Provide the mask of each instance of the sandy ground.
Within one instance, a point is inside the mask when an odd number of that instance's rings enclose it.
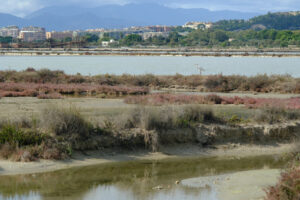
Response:
[[[216,193],[217,199],[224,200],[263,200],[265,196],[264,189],[274,185],[278,179],[280,175],[280,170],[274,169],[262,169],[260,170],[255,170],[238,172],[224,175],[203,177],[187,179],[182,181],[181,184],[185,186],[200,188],[204,188],[209,187]]]
[[[111,99],[89,98],[75,98],[53,99],[45,100],[32,97],[23,97],[15,98],[7,97],[0,99],[0,119],[14,119],[26,116],[30,118],[38,115],[43,109],[55,106],[69,107],[73,107],[78,108],[83,115],[89,118],[90,117],[96,118],[99,116],[115,115],[126,111],[135,106],[123,103],[123,99]]]
[[[191,157],[218,156],[223,157],[228,156],[241,157],[265,155],[282,154],[290,152],[295,149],[293,144],[283,144],[275,146],[253,146],[248,145],[236,146],[218,146],[215,148],[206,149],[195,145],[179,145],[175,147],[167,147],[161,148],[161,152],[153,153],[145,151],[123,152],[117,151],[97,152],[88,152],[88,155],[83,155],[80,153],[75,153],[72,159],[62,161],[42,160],[34,162],[22,163],[24,162],[15,162],[4,160],[0,160],[0,175],[8,175],[25,174],[38,173],[52,171],[74,167],[94,165],[111,162],[117,162],[133,160],[157,160],[187,156]]]
[[[8,120],[17,121],[23,118],[31,119],[38,118],[41,113],[43,109],[55,106],[63,107],[67,108],[70,107],[74,107],[78,109],[84,117],[92,122],[98,123],[100,121],[104,118],[122,114],[130,111],[139,105],[133,105],[125,104],[122,99],[111,99],[89,98],[73,98],[55,99],[51,99],[45,100],[32,97],[24,97],[16,98],[6,97],[0,99],[0,120]],[[229,105],[200,105],[204,107],[212,109],[216,114],[224,115],[225,113],[229,115],[236,115],[241,116],[245,119],[255,115],[255,109],[247,109],[243,106]]]

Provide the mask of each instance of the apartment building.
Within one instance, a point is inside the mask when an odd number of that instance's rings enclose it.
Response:
[[[169,32],[173,29],[172,28],[171,26],[163,26],[158,25],[154,26],[146,26],[145,28],[151,31],[152,32]]]
[[[20,35],[19,34],[20,31],[18,26],[10,26],[6,27],[0,28],[0,36],[5,37],[11,37],[16,38]]]
[[[141,34],[140,34],[144,40],[146,40],[152,37],[165,37],[165,38],[169,36],[169,32],[146,32]]]
[[[46,32],[46,39],[49,39],[62,40],[66,38],[73,38],[73,33],[72,31],[68,31],[60,32],[53,31],[51,32]]]
[[[41,41],[46,40],[46,32],[44,28],[38,27],[28,26],[30,27],[25,27],[21,29],[19,36],[19,38],[26,42]]]

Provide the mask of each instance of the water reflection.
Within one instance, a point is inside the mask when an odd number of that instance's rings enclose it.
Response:
[[[18,194],[14,195],[4,196],[0,195],[0,199],[13,200],[38,200],[42,199],[42,198],[38,193],[30,191],[27,195],[23,195],[25,194],[21,195]]]
[[[27,175],[9,176],[4,176],[0,177],[0,199],[55,199],[73,199],[77,200],[86,199],[119,199],[123,200],[132,199],[163,199],[161,200],[170,199],[174,200],[178,199],[197,199],[216,200],[216,192],[211,188],[194,188],[175,183],[176,180],[181,180],[194,177],[214,175],[238,171],[266,168],[282,168],[288,159],[276,156],[259,156],[261,157],[237,158],[226,159],[216,158],[194,158],[176,159],[160,161],[136,161],[106,164],[102,165],[76,168],[48,173]]]
[[[198,200],[217,200],[216,191],[210,188],[204,189],[200,189],[191,188],[180,186],[164,189],[158,191],[154,193],[150,193],[149,196],[145,196],[137,194],[133,194],[132,192],[127,190],[123,190],[120,196],[120,189],[116,186],[99,186],[92,189],[85,195],[83,199],[93,200],[106,199],[113,199],[124,200],[133,199],[140,200],[138,199],[153,200],[151,199],[160,200],[174,200],[178,199],[191,200],[197,199]]]

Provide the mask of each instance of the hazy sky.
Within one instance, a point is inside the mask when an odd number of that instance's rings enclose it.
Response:
[[[48,6],[63,5],[63,4],[70,5],[74,5],[79,4],[85,6],[94,6],[106,4],[116,4],[137,3],[141,3],[145,2],[152,3],[157,3],[165,5],[170,7],[193,8],[206,8],[212,10],[234,10],[254,12],[280,11],[295,10],[300,10],[300,0],[208,0],[143,0],[0,0],[0,12],[13,14],[19,16],[23,16],[41,8]]]

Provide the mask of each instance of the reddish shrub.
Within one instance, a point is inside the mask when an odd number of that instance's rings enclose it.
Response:
[[[202,96],[200,95],[189,95],[167,94],[150,94],[150,95],[127,97],[125,98],[124,102],[130,104],[156,105],[173,104],[231,104],[240,105],[242,104],[250,108],[255,108],[272,107],[277,108],[296,109],[300,109],[300,97],[294,98],[285,99],[267,98],[255,98],[243,97],[245,98],[239,97],[222,97],[215,95]]]
[[[0,83],[0,95],[7,97],[13,97],[30,96],[34,97],[41,93],[49,94],[50,93],[59,93],[62,95],[90,95],[105,94],[111,96],[133,95],[137,95],[146,94],[149,92],[149,88],[140,87],[112,86],[102,85],[80,84],[52,84],[48,83],[44,84],[30,83]]]
[[[223,100],[220,96],[212,94],[210,95],[205,96],[205,100],[210,103],[217,104],[221,104]]]
[[[245,104],[251,105],[256,104],[257,100],[256,102],[256,99],[252,98],[245,98],[244,103],[245,101]]]
[[[266,200],[299,200],[300,198],[300,167],[296,168],[293,168],[281,174],[281,177],[278,184],[276,186],[272,187],[271,187],[266,191],[267,195]]]

